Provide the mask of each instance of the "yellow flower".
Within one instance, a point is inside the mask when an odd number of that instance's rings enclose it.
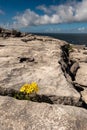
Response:
[[[30,84],[25,84],[20,88],[20,92],[25,92],[27,88],[29,85]]]
[[[32,84],[25,84],[20,88],[20,92],[23,92],[29,94],[38,92],[39,88],[37,83],[35,82],[30,83]]]

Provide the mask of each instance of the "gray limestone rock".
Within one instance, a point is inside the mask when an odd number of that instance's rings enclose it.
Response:
[[[77,62],[73,63],[73,64],[70,69],[70,72],[74,75],[76,75],[76,73],[79,67],[79,63]]]
[[[73,104],[78,104],[80,97],[80,95],[67,80],[64,75],[60,65],[58,62],[61,58],[61,46],[64,44],[63,41],[58,40],[49,38],[48,37],[46,42],[46,37],[43,37],[44,40],[45,38],[45,42],[39,40],[29,41],[26,43],[25,44],[22,40],[21,42],[21,38],[10,38],[3,40],[2,38],[0,41],[0,82],[0,86],[4,88],[11,88],[17,90],[19,90],[22,85],[26,83],[30,83],[34,81],[37,82],[40,88],[38,94],[45,95],[47,95],[53,102],[54,103],[60,103],[67,104],[67,100],[68,100],[68,104],[73,101]],[[23,60],[24,58],[23,62],[20,62],[22,58]],[[32,62],[28,59],[33,59]],[[65,97],[65,101],[63,100]]]
[[[61,56],[62,54],[61,46],[67,44],[66,42],[49,37],[35,36],[27,34],[28,35],[23,35],[23,38],[14,38],[10,37],[6,39],[0,38],[0,129],[3,130],[87,130],[87,110],[79,107],[75,107],[75,106],[82,106],[82,104],[80,105],[81,97],[81,96],[79,92],[74,88],[73,84],[71,84],[72,82],[67,81],[67,79],[64,74],[63,70],[61,66],[67,67],[67,63],[59,64],[59,61],[63,60]],[[38,86],[39,86],[39,90],[37,94],[38,95],[43,98],[42,102],[41,103],[37,102],[39,101],[33,102],[25,100],[18,100],[11,97],[12,93],[17,92],[19,93],[20,87],[26,83],[30,83],[34,81],[37,82]],[[87,70],[86,64],[84,65],[83,66],[80,62],[80,68],[77,72],[76,74],[76,78],[77,84],[82,83],[83,85],[86,84],[86,68]],[[81,94],[82,94],[82,99],[86,101],[86,92],[84,95],[84,90]],[[25,42],[20,39],[32,39]],[[74,72],[74,67],[70,70]],[[70,76],[66,70],[66,75]],[[45,100],[49,99],[49,101],[48,102]],[[34,39],[33,41],[33,37],[35,37]],[[77,61],[78,57],[77,59],[74,61]],[[3,94],[6,93],[6,95]],[[83,55],[82,58],[84,57]]]
[[[79,63],[80,67],[77,72],[76,77],[76,82],[81,85],[87,87],[87,63],[80,63],[80,65]]]
[[[0,97],[0,129],[3,130],[87,130],[87,110],[83,109],[84,108],[79,108],[71,106],[57,105],[51,105],[44,103],[34,103],[29,101],[19,100],[14,99],[10,97]]]
[[[87,88],[84,88],[84,89],[81,93],[83,101],[87,104]]]

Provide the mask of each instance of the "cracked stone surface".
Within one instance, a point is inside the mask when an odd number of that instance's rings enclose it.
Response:
[[[76,76],[76,82],[81,85],[87,87],[87,63],[80,63],[79,66],[80,64],[80,69],[78,69]]]
[[[80,93],[82,94],[82,98],[87,105],[87,88],[83,88],[85,89]]]
[[[39,39],[37,35],[37,39],[36,39],[32,41],[25,42],[21,41],[21,38],[10,38],[3,40],[5,39],[0,39],[0,46],[1,44],[0,51],[0,86],[6,88],[14,88],[15,90],[19,90],[22,85],[26,83],[31,83],[32,81],[36,81],[38,84],[40,88],[39,94],[42,94],[50,96],[51,100],[57,102],[58,97],[68,97],[73,99],[76,103],[78,102],[80,98],[80,94],[75,90],[71,84],[69,84],[64,76],[63,72],[62,72],[60,64],[58,62],[61,58],[61,45],[65,44],[65,42],[63,41],[58,40],[50,38],[47,38],[47,41],[46,38],[47,37],[42,37],[42,42],[41,40],[37,40]],[[34,61],[32,62],[25,61],[21,63],[20,62],[20,58],[24,58],[34,58]],[[53,98],[54,96],[55,98],[55,99]]]
[[[57,105],[52,105],[44,103],[38,103],[27,101],[20,100],[14,99],[10,97],[0,96],[0,129],[3,130],[20,130],[18,129],[25,130],[87,130],[87,110],[83,109],[84,108],[79,108],[71,106]]]
[[[79,46],[79,45],[76,46],[72,45],[73,50],[70,54],[71,59],[72,59],[78,62],[79,64],[79,69],[78,69],[76,74],[75,81],[79,86],[80,84],[80,88],[81,86],[83,90],[81,90],[81,93],[82,99],[87,105],[87,47],[86,47],[83,45]]]
[[[87,130],[87,110],[83,108],[72,106],[68,106],[70,105],[74,105],[79,102],[80,98],[80,93],[76,91],[72,84],[68,82],[64,75],[64,74],[59,63],[61,59],[62,49],[61,51],[61,46],[66,44],[68,44],[63,41],[54,39],[49,37],[43,37],[30,35],[25,37],[19,38],[14,38],[10,37],[5,39],[4,38],[0,38],[0,88],[19,90],[22,85],[26,83],[32,83],[30,82],[35,81],[37,82],[40,89],[38,93],[39,94],[48,96],[53,102],[54,104],[43,103],[33,102],[25,100],[18,100],[8,96],[0,96],[0,129],[3,130]],[[64,104],[65,101],[67,105],[61,105],[59,104]],[[83,92],[83,97],[85,97],[84,94]]]
[[[70,58],[78,62],[79,64],[79,68],[76,74],[76,82],[80,85],[87,87],[87,50],[86,46],[85,48],[83,44],[83,46],[78,46],[80,45],[76,46],[72,45],[73,50],[74,51],[70,53]]]

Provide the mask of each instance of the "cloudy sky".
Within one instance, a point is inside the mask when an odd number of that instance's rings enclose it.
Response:
[[[87,0],[0,0],[0,26],[7,28],[15,28],[19,30],[30,32],[44,32],[49,33],[47,32],[62,33],[87,33]]]

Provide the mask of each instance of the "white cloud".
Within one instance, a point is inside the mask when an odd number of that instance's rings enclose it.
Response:
[[[49,14],[51,13],[51,9],[50,11],[45,5],[41,5],[36,8],[40,10],[41,10],[48,14]]]
[[[0,8],[0,14],[3,15],[5,14],[4,11],[3,12]]]
[[[19,27],[25,27],[29,25],[29,26],[37,24],[36,25],[40,24],[38,23],[39,21],[38,22],[39,18],[39,15],[29,9],[25,10],[26,11],[22,14],[18,15],[13,18],[13,20],[17,20],[13,22],[13,26],[16,27],[16,26]]]
[[[50,24],[66,23],[73,22],[87,22],[87,0],[83,0],[80,2],[75,2],[71,3],[71,2],[67,4],[55,6],[51,6],[47,7],[44,5],[39,6],[36,8],[41,10],[45,12],[44,13],[43,15],[40,15],[29,9],[25,10],[23,14],[20,14],[14,17],[13,19],[14,21],[12,26],[15,27],[20,27],[18,28],[25,27],[35,25]]]

